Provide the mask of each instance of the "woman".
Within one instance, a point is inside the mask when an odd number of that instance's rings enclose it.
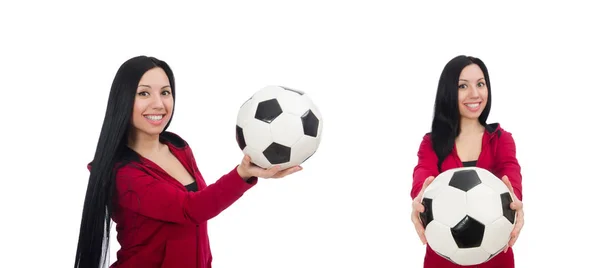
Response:
[[[172,118],[175,98],[175,84],[173,74],[168,64],[153,57],[139,56],[128,60],[119,68],[112,85],[105,116],[93,162],[89,164],[90,174],[85,200],[76,255],[75,267],[100,267],[106,261],[111,217],[116,224],[117,238],[122,248],[117,252],[117,259],[111,267],[183,267],[210,268],[212,259],[207,232],[207,221],[226,209],[257,183],[257,178],[281,178],[300,170],[299,166],[281,170],[276,167],[266,170],[251,164],[248,156],[244,156],[242,162],[211,185],[207,186],[196,164],[192,151],[186,141],[174,133],[166,131]]]
[[[411,196],[413,200],[412,220],[416,230],[422,242],[427,243],[424,233],[424,228],[418,214],[424,211],[424,207],[421,203],[423,192],[436,176],[449,169],[467,166],[474,166],[486,169],[502,179],[517,199],[511,205],[511,209],[516,210],[517,220],[508,243],[503,252],[487,262],[475,267],[500,267],[505,268],[514,267],[514,261],[512,248],[518,237],[524,222],[522,205],[521,201],[522,195],[520,166],[516,158],[516,149],[512,134],[501,128],[498,123],[490,124],[486,123],[491,107],[491,90],[489,76],[486,66],[480,59],[461,55],[454,58],[445,66],[440,78],[435,102],[434,115],[431,132],[424,135],[418,153],[418,163],[414,169]],[[424,268],[433,267],[439,268],[450,267],[461,267],[436,254],[428,244],[424,260]]]

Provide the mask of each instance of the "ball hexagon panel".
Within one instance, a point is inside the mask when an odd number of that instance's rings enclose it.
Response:
[[[270,123],[278,117],[283,113],[282,109],[277,99],[271,99],[258,102],[256,110],[254,117],[258,120],[268,123]]]
[[[292,114],[297,116],[301,116],[309,110],[313,108],[314,106],[310,100],[307,96],[300,95],[291,91],[283,90],[277,94],[277,99],[282,107],[284,107],[284,112]]]
[[[292,146],[292,152],[290,161],[293,163],[303,163],[311,156],[315,153],[319,145],[319,140],[306,136],[301,136],[299,140]],[[285,167],[289,167],[293,165],[289,165]]]
[[[267,100],[275,98],[277,98],[282,91],[282,88],[278,86],[272,86],[272,85],[263,88],[253,94],[252,99],[254,99],[254,101],[258,103]]]
[[[243,136],[245,137],[245,141],[246,145],[261,151],[267,148],[273,141],[271,135],[265,135],[265,133],[270,133],[270,125],[262,121],[256,120],[247,120],[245,123],[245,127],[242,128],[243,132]]]
[[[246,146],[243,151],[244,153],[245,154],[253,156],[251,160],[252,163],[262,168],[267,168],[272,165],[271,164],[267,159],[262,152],[262,150],[258,150],[249,146]]]
[[[454,261],[454,262],[464,266],[472,265],[476,265],[484,262],[489,259],[490,254],[480,248],[469,248],[465,249],[461,249],[457,250],[455,254],[451,257]]]
[[[439,222],[447,226],[454,226],[458,224],[464,218],[466,214],[466,193],[461,190],[452,187],[448,187],[443,191],[439,192],[433,200],[432,203],[432,211],[434,220]]]
[[[274,142],[290,147],[297,143],[303,135],[303,129],[302,122],[299,117],[288,113],[283,113],[270,123],[271,134]]]
[[[458,249],[458,247],[454,241],[450,231],[449,227],[433,219],[425,231],[425,235],[428,237],[436,237],[435,240],[428,241],[429,246],[435,251],[439,254],[444,256],[450,259]]]
[[[304,95],[304,92],[299,90],[294,89],[287,87],[282,87],[284,86],[280,87],[287,91],[291,92],[296,93],[296,94],[301,96]]]
[[[500,197],[496,192],[485,184],[479,184],[467,192],[467,214],[485,225],[490,224],[499,218],[503,216],[502,205]]]
[[[514,225],[509,222],[506,218],[502,217],[490,224],[486,225],[486,230],[484,236],[482,240],[481,246],[484,250],[490,254],[495,254],[499,250],[503,249],[505,245],[509,242],[510,237],[510,233],[513,229]]]
[[[245,126],[245,122],[250,119],[252,119],[252,115],[254,114],[254,102],[252,98],[250,98],[241,106],[239,111],[237,115],[236,125],[241,128],[243,129]]]
[[[485,230],[485,225],[473,218],[467,215],[457,224],[451,228],[451,232],[455,242],[459,248],[470,248],[479,247],[483,239],[484,234]]]
[[[450,180],[449,185],[465,192],[469,191],[472,188],[482,183],[476,170],[469,169],[467,170],[461,170],[454,172]]]
[[[496,252],[495,253],[490,255],[486,261],[489,261],[490,260],[502,252],[504,248],[502,248]]]

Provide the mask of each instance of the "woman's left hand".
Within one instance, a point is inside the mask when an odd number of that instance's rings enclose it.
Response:
[[[511,231],[510,239],[507,245],[504,250],[504,253],[506,253],[509,247],[513,246],[518,238],[521,231],[524,225],[524,220],[523,203],[518,199],[514,193],[514,190],[507,176],[506,175],[502,177],[502,180],[508,188],[514,200],[510,205],[511,209],[516,211],[516,223],[512,232]]]

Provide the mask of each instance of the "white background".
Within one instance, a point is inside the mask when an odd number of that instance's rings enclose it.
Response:
[[[83,4],[50,1],[2,3],[0,21],[2,31],[0,66],[2,94],[0,214],[0,267],[69,267],[73,264],[88,173],[86,166],[93,156],[113,76],[122,62],[136,55],[151,55],[167,61],[174,70],[177,84],[176,112],[170,130],[182,135],[191,145],[208,184],[238,164],[242,156],[235,142],[234,127],[238,107],[255,91],[267,85],[283,85],[306,91],[320,108],[325,120],[324,137],[318,152],[304,166],[304,171],[283,180],[263,180],[225,212],[208,222],[215,268],[268,267],[421,267],[424,251],[410,221],[410,189],[418,146],[424,133],[429,131],[437,81],[445,63],[459,53],[480,57],[489,67],[494,101],[489,122],[498,122],[514,135],[523,172],[526,225],[515,247],[517,267],[575,266],[594,263],[598,238],[596,209],[598,152],[597,136],[599,53],[597,8],[580,4],[555,4],[548,2],[503,1],[493,5],[483,1],[400,4],[396,1],[304,1],[225,1],[187,5],[166,1]],[[112,233],[111,263],[119,247]]]

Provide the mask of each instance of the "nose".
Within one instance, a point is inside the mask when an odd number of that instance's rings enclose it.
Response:
[[[479,89],[478,89],[476,85],[475,85],[471,87],[470,88],[469,93],[470,97],[474,98],[478,98],[480,95]]]
[[[151,108],[154,110],[160,110],[158,111],[165,109],[165,107],[161,95],[156,95],[156,94],[152,96]]]

